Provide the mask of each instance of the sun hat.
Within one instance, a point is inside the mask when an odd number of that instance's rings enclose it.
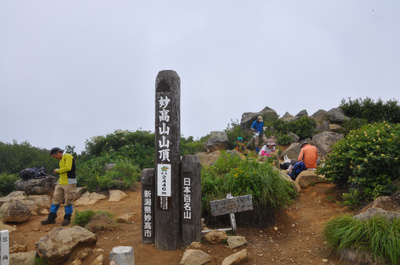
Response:
[[[263,121],[263,117],[262,116],[258,116],[257,119],[259,121]]]
[[[300,142],[300,146],[302,147],[303,145],[308,144],[307,140],[304,140]]]
[[[266,145],[269,146],[267,145],[271,145],[275,146],[276,145],[274,140],[272,139],[268,139],[270,140],[267,140]]]

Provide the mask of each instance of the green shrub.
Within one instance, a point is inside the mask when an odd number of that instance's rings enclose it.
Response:
[[[140,179],[141,173],[139,166],[133,165],[128,161],[120,160],[114,165],[111,169],[107,170],[104,176],[100,178],[99,185],[101,189],[124,189],[129,188]]]
[[[193,138],[193,136],[189,136],[187,139],[183,137],[181,137],[181,154],[182,156],[187,155],[194,155],[199,152],[204,152],[207,150],[205,146],[205,143],[200,140],[195,141]]]
[[[384,102],[380,99],[375,102],[370,98],[363,99],[360,98],[355,100],[348,99],[348,103],[343,99],[342,99],[340,107],[344,112],[346,116],[356,118],[366,119],[370,123],[377,122],[381,122],[385,121],[391,123],[400,123],[400,107],[396,99],[389,100],[386,102]]]
[[[312,118],[307,116],[303,116],[299,118],[290,122],[278,119],[267,121],[267,126],[272,126],[277,134],[280,135],[285,135],[289,132],[292,132],[299,136],[300,139],[304,139],[311,138],[316,133],[315,129],[316,127],[316,123],[315,119]]]
[[[0,197],[6,196],[7,195],[12,192],[15,191],[15,185],[14,183],[19,180],[20,180],[19,176],[16,174],[9,174],[4,173],[0,174]]]
[[[102,156],[90,160],[78,166],[77,167],[77,177],[78,185],[85,187],[90,191],[95,191],[106,190],[114,188],[122,189],[131,187],[140,177],[141,171],[138,165],[134,165],[130,160],[120,158],[122,159],[115,160],[106,156]],[[115,163],[114,167],[106,172],[105,166],[112,163]]]
[[[348,135],[351,131],[356,130],[369,123],[366,119],[356,118],[350,118],[350,120],[346,120],[343,124],[339,130],[344,136]]]
[[[291,144],[292,138],[289,136],[285,134],[286,135],[283,135],[279,136],[277,140],[278,144],[283,145],[287,145]]]
[[[96,211],[88,210],[80,212],[76,210],[74,216],[73,225],[77,225],[83,227],[84,227],[89,223],[91,218],[96,215],[99,214],[104,214],[111,218],[112,220],[113,216],[111,213],[104,211]]]
[[[336,252],[346,249],[360,250],[369,253],[374,257],[375,261],[383,260],[390,264],[398,265],[400,262],[400,218],[391,221],[381,216],[377,216],[365,221],[356,220],[351,215],[344,215],[333,219],[327,222],[323,230],[323,234],[329,246]]]
[[[41,149],[33,147],[27,142],[23,142],[19,145],[15,140],[12,145],[8,143],[0,145],[0,173],[15,174],[19,174],[20,171],[26,168],[44,166],[49,174],[51,173],[53,169],[58,167],[58,161],[50,156],[48,151]]]
[[[307,116],[303,116],[293,121],[289,122],[289,125],[290,131],[294,133],[299,136],[300,139],[304,139],[311,138],[316,133],[315,129],[316,127],[316,123],[315,119],[312,118]]]
[[[154,167],[155,143],[155,136],[153,132],[137,130],[136,132],[117,130],[113,134],[109,134],[105,136],[99,136],[93,137],[85,143],[85,151],[83,152],[79,162],[83,163],[94,158],[105,156],[113,160],[124,158],[129,159],[134,164],[139,165],[140,169]]]
[[[359,206],[363,203],[370,201],[382,195],[391,195],[395,190],[395,182],[399,180],[400,166],[400,144],[399,140],[400,134],[400,124],[393,125],[386,123],[378,123],[364,126],[357,130],[351,132],[344,138],[332,146],[332,150],[323,166],[318,167],[316,174],[325,175],[325,179],[336,184],[341,188],[350,185],[349,193],[344,194],[344,204],[352,208]]]
[[[273,210],[284,205],[290,204],[296,193],[291,183],[281,178],[278,170],[268,163],[261,164],[256,161],[249,159],[241,160],[237,156],[233,156],[223,152],[218,160],[212,166],[204,166],[201,173],[202,185],[202,202],[203,216],[210,218],[210,201],[225,198],[228,192],[233,196],[252,195],[253,199],[254,210],[245,213],[242,217],[247,223],[260,223],[263,218],[273,218]]]

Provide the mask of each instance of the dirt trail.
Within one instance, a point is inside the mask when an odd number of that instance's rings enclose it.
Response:
[[[208,265],[220,265],[224,258],[244,248],[248,250],[249,258],[246,264],[346,264],[335,257],[329,255],[321,235],[324,223],[329,219],[340,214],[348,212],[347,208],[339,206],[333,199],[333,185],[321,183],[303,190],[292,205],[287,209],[280,211],[275,225],[267,229],[262,229],[251,227],[242,227],[238,223],[238,235],[243,236],[247,239],[248,245],[236,250],[232,250],[226,247],[226,244],[204,244],[202,250],[209,254],[212,258]],[[100,231],[96,233],[98,241],[94,250],[81,264],[88,265],[98,256],[102,254],[105,259],[104,264],[108,264],[109,252],[116,246],[134,246],[135,264],[142,265],[178,265],[184,252],[184,248],[173,251],[162,251],[155,248],[153,244],[145,245],[141,243],[141,213],[140,209],[141,201],[140,187],[135,190],[126,192],[130,196],[120,202],[110,202],[103,200],[94,205],[85,207],[79,206],[74,209],[79,211],[90,210],[102,210],[110,212],[116,217],[129,213],[135,214],[132,223],[122,223],[115,231]],[[35,244],[41,236],[46,235],[53,227],[61,227],[62,218],[58,217],[54,225],[43,226],[39,223],[46,216],[32,216],[29,222],[17,225],[17,231],[10,233],[10,246],[17,244],[26,244],[29,251],[35,249]],[[66,264],[70,264],[74,259],[76,255],[72,255]],[[61,208],[60,217],[63,213]]]

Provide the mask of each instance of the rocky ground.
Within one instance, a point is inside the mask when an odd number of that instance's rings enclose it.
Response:
[[[348,212],[347,208],[341,207],[334,198],[334,185],[321,183],[303,190],[293,204],[288,209],[283,209],[277,213],[277,221],[274,226],[264,229],[253,227],[243,227],[238,223],[238,235],[246,237],[247,245],[235,250],[229,249],[226,244],[203,244],[201,249],[213,258],[208,264],[212,265],[221,264],[224,258],[236,252],[246,248],[248,252],[248,259],[244,264],[346,264],[331,254],[321,235],[324,223],[331,218],[343,213]],[[88,251],[88,257],[82,261],[82,264],[91,264],[97,256],[104,255],[104,264],[108,264],[108,256],[114,246],[134,246],[135,264],[146,264],[150,265],[159,264],[167,265],[179,264],[184,252],[183,247],[173,251],[164,251],[156,249],[153,244],[145,245],[141,243],[141,213],[140,209],[141,201],[140,186],[133,191],[126,191],[128,197],[119,202],[110,202],[106,199],[90,206],[78,206],[74,209],[78,211],[91,210],[103,210],[112,213],[117,217],[128,213],[132,214],[132,221],[127,223],[120,223],[118,227],[112,231],[102,230],[96,232],[98,239],[96,246],[93,251]],[[62,218],[58,218],[55,225],[42,226],[40,222],[46,216],[32,216],[28,222],[16,225],[17,230],[10,233],[10,246],[15,244],[26,245],[28,251],[35,250],[35,242],[55,227],[61,227]],[[75,258],[72,255],[67,265]]]

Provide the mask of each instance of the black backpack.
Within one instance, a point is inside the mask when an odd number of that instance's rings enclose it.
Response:
[[[36,179],[44,178],[47,174],[46,168],[42,166],[43,167],[37,167],[24,169],[20,171],[19,175],[23,180]]]

